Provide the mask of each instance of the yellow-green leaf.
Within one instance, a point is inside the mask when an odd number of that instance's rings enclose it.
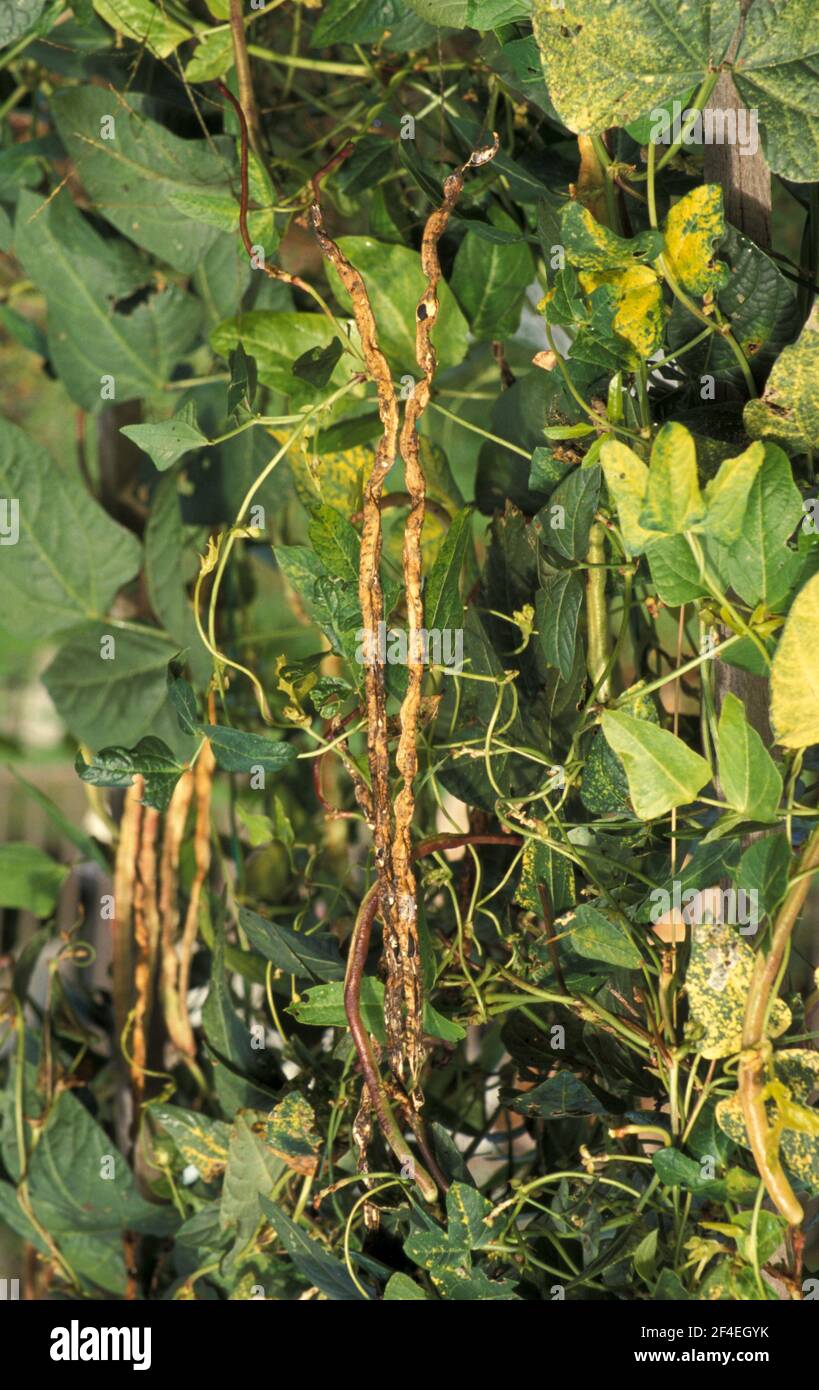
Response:
[[[771,673],[771,720],[777,740],[784,748],[805,748],[819,741],[819,586],[819,574],[815,574],[805,585],[793,603],[774,657]]]
[[[725,695],[720,714],[717,739],[720,783],[725,799],[742,816],[752,820],[774,821],[783,790],[782,778],[759,734],[747,721],[742,701],[730,692]]]
[[[157,57],[166,58],[183,42],[191,38],[191,32],[164,14],[164,5],[156,4],[151,0],[93,0],[94,9],[110,26],[130,39],[144,43],[146,48]]]
[[[641,554],[648,544],[663,533],[642,526],[639,519],[642,511],[648,480],[648,467],[632,449],[619,441],[609,440],[601,446],[600,460],[610,495],[616,505],[621,532],[626,545],[633,554]]]
[[[674,807],[690,803],[710,778],[712,773],[706,760],[692,750],[678,737],[648,721],[639,719],[623,711],[609,711],[602,715],[603,732],[610,746],[623,763],[635,812],[642,820],[650,820],[663,815]]]
[[[660,430],[652,448],[644,506],[639,519],[641,526],[671,535],[691,530],[702,517],[703,505],[698,480],[694,438],[685,427],[671,421]]]
[[[724,544],[731,544],[738,538],[742,531],[749,494],[755,478],[764,461],[765,456],[764,447],[756,442],[738,456],[723,461],[716,476],[705,485],[706,510],[700,528],[708,535]]]

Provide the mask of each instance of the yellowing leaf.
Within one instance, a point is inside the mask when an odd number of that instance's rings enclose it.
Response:
[[[700,528],[710,536],[724,544],[730,544],[738,538],[742,531],[749,494],[755,478],[764,461],[765,453],[762,445],[754,443],[739,456],[723,461],[715,478],[707,483],[705,489],[706,511]]]
[[[602,444],[600,458],[609,492],[616,505],[621,532],[626,545],[633,554],[640,554],[651,541],[663,533],[643,527],[639,521],[648,482],[648,467],[632,449],[619,441],[609,440]]]
[[[726,231],[721,188],[717,185],[699,185],[672,207],[666,220],[665,231],[666,259],[671,270],[684,289],[698,295],[719,290],[725,285],[730,273],[727,265],[714,259],[713,252],[716,244],[724,238]]]
[[[663,311],[661,283],[657,275],[648,264],[635,264],[624,269],[605,272],[581,272],[578,278],[583,289],[589,296],[602,286],[609,286],[614,306],[613,329],[634,348],[641,358],[648,358],[657,350],[662,339],[663,327]]]
[[[349,517],[361,510],[364,484],[372,469],[374,456],[373,449],[366,445],[359,445],[340,452],[322,452],[320,435],[318,453],[312,447],[312,441],[306,441],[301,448],[289,451],[289,463],[297,496],[308,511],[321,501]],[[276,432],[275,438],[281,443],[286,437],[286,432]]]
[[[819,574],[815,574],[799,593],[790,610],[773,662],[771,673],[771,719],[777,740],[784,748],[805,748],[819,741]]]
[[[561,238],[569,262],[580,270],[601,272],[631,267],[640,262],[655,259],[662,251],[661,237],[657,231],[650,231],[629,239],[619,236],[597,220],[587,208],[575,200],[565,205],[560,215]]]
[[[703,509],[697,474],[696,453],[693,435],[683,426],[672,421],[662,427],[652,448],[644,506],[640,519],[640,525],[671,535],[691,530],[701,518]]]

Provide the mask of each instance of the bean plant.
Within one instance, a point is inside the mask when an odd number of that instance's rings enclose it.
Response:
[[[3,667],[60,720],[55,759],[72,770],[69,804],[43,790],[24,734],[9,736],[7,792],[46,814],[50,846],[14,839],[1,848],[0,1217],[23,1245],[32,1296],[132,1300],[798,1300],[810,1294],[819,1163],[816,937],[809,896],[819,861],[819,552],[814,452],[819,446],[819,169],[816,0],[166,0],[18,0],[0,11],[0,324],[7,358],[24,364],[26,390],[6,395],[0,442]]]

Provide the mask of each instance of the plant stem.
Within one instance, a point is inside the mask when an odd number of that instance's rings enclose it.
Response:
[[[769,1127],[764,1096],[766,1061],[766,1022],[773,999],[773,993],[793,930],[808,893],[813,874],[819,869],[819,827],[811,835],[799,860],[798,877],[792,884],[775,921],[770,948],[767,954],[757,953],[746,1005],[738,1079],[741,1102],[749,1139],[758,1170],[769,1196],[779,1211],[791,1225],[801,1224],[804,1213],[782,1168],[776,1140]]]

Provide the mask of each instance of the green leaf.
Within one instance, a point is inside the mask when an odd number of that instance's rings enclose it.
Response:
[[[135,537],[105,513],[73,474],[56,468],[46,451],[9,422],[0,422],[0,489],[4,497],[13,500],[9,510],[12,525],[16,510],[20,535],[15,544],[5,543],[0,552],[4,591],[3,624],[10,632],[31,638],[51,636],[90,617],[103,614],[121,586],[131,579],[139,569],[141,549]]]
[[[534,26],[550,96],[563,122],[574,132],[588,134],[627,124],[666,101],[700,84],[707,72],[718,68],[738,24],[739,8],[734,0],[705,0],[695,5],[680,5],[677,0],[631,0],[627,8],[615,0],[571,0],[570,9],[552,7],[551,0],[534,0]]]
[[[373,43],[379,41],[394,51],[404,52],[421,47],[434,37],[434,30],[409,8],[404,0],[330,0],[323,7],[310,37],[310,47],[315,48],[327,47],[339,43]]]
[[[46,0],[15,0],[10,6],[6,7],[0,17],[0,49],[6,47],[25,34],[39,19],[46,5]]]
[[[427,1296],[416,1282],[406,1275],[399,1272],[392,1275],[386,1285],[383,1296],[383,1301],[428,1301]]]
[[[286,1253],[309,1285],[317,1287],[330,1301],[362,1301],[366,1297],[353,1281],[343,1263],[328,1253],[324,1246],[309,1236],[278,1206],[265,1195],[260,1195],[261,1210],[275,1232]]]
[[[264,1084],[269,1076],[263,1048],[259,1051],[253,1047],[249,1031],[235,1009],[231,995],[225,970],[227,961],[224,938],[221,930],[216,930],[214,936],[209,987],[207,997],[202,1008],[202,1022],[207,1043],[214,1054],[238,1078],[250,1078],[255,1083]],[[255,1086],[245,1089],[258,1094]]]
[[[301,392],[305,400],[314,401],[314,392],[305,388],[293,375],[293,363],[314,349],[327,348],[336,337],[334,327],[323,314],[264,310],[253,310],[222,322],[211,333],[211,347],[227,360],[231,351],[241,342],[246,352],[256,360],[259,382],[287,395]],[[340,360],[335,366],[327,385],[339,386],[344,383],[347,373]]]
[[[708,591],[701,577],[698,563],[685,536],[675,535],[653,541],[646,546],[645,553],[649,563],[652,580],[663,603],[675,607],[705,595]]]
[[[61,1091],[55,1099],[30,1160],[28,1175],[30,1194],[36,1215],[51,1235],[59,1237],[63,1232],[92,1232],[132,1230],[148,1234],[166,1235],[179,1224],[173,1207],[150,1203],[138,1195],[129,1165],[109,1137],[73,1092]]]
[[[719,720],[717,740],[720,784],[727,803],[746,819],[765,821],[775,820],[783,789],[782,778],[759,734],[747,721],[742,701],[729,691],[724,697]]]
[[[248,410],[252,407],[256,395],[258,375],[255,359],[247,354],[241,341],[228,355],[230,378],[227,395],[227,414],[232,415],[240,404],[244,404]]]
[[[287,1011],[301,1023],[318,1027],[347,1027],[343,982],[334,981],[305,990]],[[382,982],[374,977],[365,975],[362,980],[360,1004],[362,1019],[367,1030],[380,1041],[384,1041],[384,987]],[[426,1000],[423,1018],[424,1031],[434,1037],[441,1037],[449,1041],[460,1041],[466,1036],[464,1028],[440,1014]]]
[[[349,520],[333,507],[322,504],[314,509],[308,528],[309,538],[317,556],[323,565],[328,575],[350,582],[357,587],[359,574],[360,538]]]
[[[50,916],[54,911],[61,887],[69,872],[68,868],[57,863],[43,851],[33,844],[10,842],[0,846],[0,907],[25,909],[40,917]]]
[[[613,965],[629,969],[638,968],[642,963],[642,956],[622,925],[613,921],[598,909],[588,904],[582,904],[575,909],[573,921],[569,928],[571,945],[578,954],[586,958],[601,960]]]
[[[664,1185],[668,1187],[681,1187],[686,1191],[715,1200],[725,1200],[727,1193],[726,1182],[721,1179],[710,1179],[703,1176],[701,1167],[695,1160],[682,1153],[678,1148],[666,1147],[652,1154],[652,1162]]]
[[[15,226],[15,254],[28,274],[45,294],[48,302],[48,349],[51,362],[74,402],[90,412],[99,412],[110,399],[120,402],[162,390],[174,366],[193,344],[200,325],[201,307],[197,300],[174,285],[159,290],[152,281],[149,266],[127,241],[103,238],[79,212],[67,194],[46,202],[26,190],[20,195]],[[139,301],[133,306],[127,302],[139,290]]]
[[[584,594],[583,584],[579,576],[572,572],[565,572],[548,577],[536,597],[536,618],[541,649],[548,664],[557,668],[565,681],[570,679],[574,664],[578,622]]]
[[[449,28],[458,29],[463,27],[466,23],[469,0],[406,0],[409,7],[426,22],[438,28]]]
[[[220,725],[202,724],[198,727],[209,739],[218,766],[225,771],[239,773],[248,773],[258,767],[267,772],[276,773],[296,758],[296,749],[282,740],[277,742],[267,737]]]
[[[641,527],[671,535],[691,530],[702,517],[703,503],[699,488],[694,439],[685,426],[672,422],[664,425],[659,432],[652,447],[644,505],[639,520]]]
[[[292,370],[293,375],[319,389],[327,385],[344,350],[343,344],[338,337],[334,337],[325,347],[315,347],[309,349],[293,363]]]
[[[253,1110],[242,1110],[236,1116],[231,1131],[219,1212],[220,1228],[235,1232],[236,1240],[244,1245],[253,1237],[262,1214],[260,1203],[263,1196],[269,1194],[285,1170],[285,1162],[266,1141],[263,1131],[263,1115]]]
[[[731,271],[716,298],[721,313],[730,320],[733,335],[756,373],[766,373],[784,347],[793,341],[801,324],[794,288],[775,262],[746,237],[729,226],[719,253]],[[703,376],[712,375],[716,381],[734,384],[744,390],[743,375],[734,353],[722,334],[714,332],[702,343],[679,357],[679,368],[699,385]],[[675,301],[668,327],[668,347],[676,352],[700,332],[702,325],[679,301]]]
[[[462,570],[472,532],[472,513],[470,508],[463,508],[453,517],[427,579],[424,594],[424,621],[428,632],[434,629],[440,631],[461,629],[463,622],[463,603],[460,584]]]
[[[783,349],[773,367],[761,398],[747,402],[743,414],[744,425],[751,437],[775,440],[798,453],[819,448],[819,309],[814,308],[796,343]]]
[[[391,364],[402,371],[420,374],[415,355],[416,307],[426,288],[426,278],[422,270],[418,253],[402,245],[381,243],[368,236],[344,236],[338,239],[339,247],[363,277],[378,327],[380,345]],[[438,357],[439,370],[458,365],[466,355],[468,327],[457,302],[446,282],[441,281],[438,293],[440,308],[431,335]],[[335,271],[329,267],[328,277],[335,296],[345,309],[351,308],[351,302]]]
[[[341,980],[344,976],[344,966],[335,937],[326,932],[308,933],[294,930],[284,924],[269,920],[246,908],[240,908],[240,925],[253,947],[287,975],[329,981]]]
[[[202,448],[209,442],[198,426],[194,403],[188,403],[178,414],[167,420],[157,422],[122,427],[120,432],[135,443],[149,455],[157,468],[164,471],[191,450]]]
[[[764,461],[750,487],[742,533],[730,547],[718,551],[719,571],[728,576],[730,585],[749,606],[753,607],[762,601],[774,610],[781,604],[794,584],[802,566],[802,559],[785,544],[804,516],[801,495],[794,482],[788,457],[776,445],[766,444]]]
[[[504,1105],[518,1113],[549,1120],[581,1115],[602,1115],[606,1113],[605,1107],[581,1080],[568,1070],[561,1070],[527,1092],[503,1093],[502,1098]]]
[[[537,513],[532,524],[544,543],[568,559],[579,561],[586,559],[590,529],[598,503],[602,477],[600,466],[595,465],[589,468],[577,467],[555,488],[546,506]]]
[[[716,477],[706,484],[704,496],[706,507],[700,528],[708,535],[725,544],[731,544],[738,539],[742,532],[751,488],[765,457],[764,447],[757,443],[749,446],[740,456],[723,460]]]
[[[195,694],[190,684],[182,675],[182,667],[173,659],[168,663],[166,679],[168,696],[173,707],[181,730],[186,734],[195,735],[198,725],[198,714]]]
[[[167,662],[175,655],[175,647],[159,632],[154,636],[141,632],[110,630],[102,623],[82,629],[61,648],[43,677],[44,684],[71,734],[80,741],[92,746],[115,744],[131,747],[150,730],[156,731],[174,750],[192,747],[181,738],[169,711],[164,722],[160,716],[167,700],[166,675]],[[115,659],[102,660],[101,643],[114,635]]]
[[[776,650],[771,671],[771,721],[777,740],[783,747],[801,749],[819,742],[819,642],[817,638],[819,618],[819,574],[814,574],[800,591],[791,608]]]
[[[227,74],[233,66],[234,60],[232,37],[230,30],[226,28],[204,33],[198,36],[198,43],[193,55],[188,61],[185,68],[185,77],[190,84],[209,81]]]
[[[512,336],[517,331],[525,293],[533,278],[533,264],[530,250],[524,242],[509,244],[488,243],[473,230],[467,232],[456,255],[451,280],[451,288],[467,319],[473,337],[480,342]],[[510,231],[519,231],[512,218],[502,211],[493,209],[490,213],[493,226]]]
[[[161,5],[151,0],[93,0],[95,11],[118,32],[146,47],[151,53],[160,58],[166,58],[182,43],[191,38],[191,33],[167,15]]]
[[[788,886],[791,862],[790,846],[786,835],[781,834],[767,834],[753,842],[743,853],[735,874],[735,883],[738,890],[757,893],[760,914],[772,915],[784,897]]]
[[[712,777],[708,762],[674,735],[645,720],[641,720],[623,711],[606,711],[602,717],[603,732],[610,746],[623,762],[628,780],[630,796],[637,816],[643,820],[651,820],[663,815],[674,807],[690,803]]]
[[[185,769],[175,758],[171,750],[159,739],[153,736],[146,736],[133,748],[113,746],[101,748],[93,757],[90,764],[86,764],[81,753],[76,754],[75,769],[82,781],[97,786],[122,788],[132,785],[135,774],[144,777],[143,803],[161,811],[167,810],[177,782]]]
[[[180,508],[179,481],[174,471],[161,479],[154,493],[144,537],[145,547],[145,578],[151,606],[157,618],[185,654],[197,683],[206,684],[212,672],[213,659],[199,636],[185,585],[180,561],[186,547]],[[186,733],[194,733],[193,728],[185,728]]]
[[[109,222],[131,240],[176,269],[190,274],[219,234],[213,227],[194,221],[173,206],[176,195],[230,194],[230,168],[226,166],[227,142],[192,140],[180,138],[151,118],[151,101],[131,90],[123,103],[113,100],[110,90],[90,84],[62,88],[55,92],[50,106],[60,134],[81,175],[83,187]],[[103,138],[105,118],[114,118],[114,138]]]

